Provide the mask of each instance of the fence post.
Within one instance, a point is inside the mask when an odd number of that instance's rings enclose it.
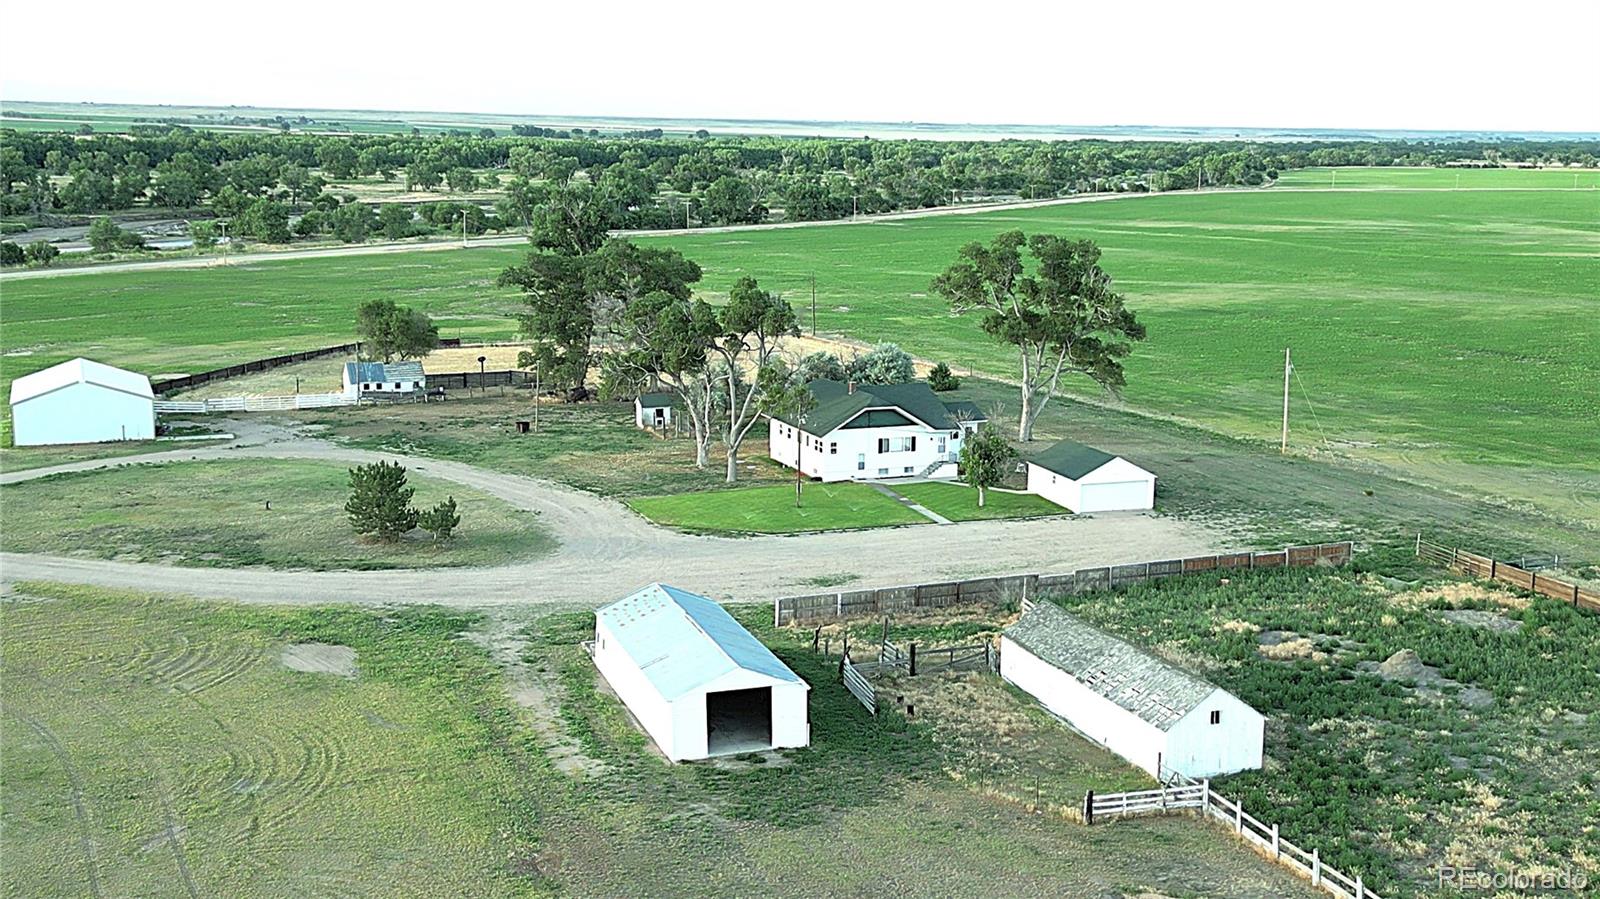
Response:
[[[1313,848],[1311,852],[1312,870],[1312,885],[1319,888],[1322,884],[1322,874],[1319,849]]]
[[[1091,789],[1086,791],[1084,801],[1083,816],[1086,825],[1092,825],[1093,821],[1093,807],[1094,791]]]
[[[836,613],[835,617],[842,617],[842,592],[836,592]]]
[[[915,676],[917,673],[917,644],[913,641],[910,645],[909,664],[909,676]]]
[[[1202,818],[1209,817],[1210,807],[1210,795],[1209,778],[1202,780],[1202,801],[1201,806]]]
[[[1242,796],[1236,803],[1236,831],[1241,834],[1243,833],[1243,817]]]
[[[1363,880],[1361,876],[1357,874],[1355,882],[1355,899],[1365,899],[1365,893]]]
[[[1417,555],[1420,556],[1422,555],[1422,532],[1418,530],[1417,535]]]
[[[1271,833],[1271,844],[1274,860],[1281,860],[1280,835],[1279,824],[1273,823]]]
[[[1491,581],[1495,580],[1497,571],[1497,560],[1491,557],[1490,562],[1491,562],[1490,567],[1489,578]]]

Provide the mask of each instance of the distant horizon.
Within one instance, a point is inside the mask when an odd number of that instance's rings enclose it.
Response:
[[[1522,137],[1533,136],[1557,139],[1600,140],[1600,131],[1571,131],[1546,129],[1402,127],[1361,127],[1309,125],[1259,125],[1119,122],[1115,123],[1060,122],[1042,123],[968,120],[817,118],[781,116],[658,115],[610,112],[515,112],[485,109],[452,109],[377,105],[369,106],[306,106],[256,103],[206,103],[202,102],[16,98],[0,95],[0,110],[27,105],[50,106],[89,106],[106,108],[247,111],[264,113],[371,114],[396,116],[411,114],[538,121],[609,122],[633,125],[671,124],[694,125],[855,125],[900,128],[962,129],[1063,133],[1059,139],[1072,139],[1071,132],[1147,131],[1177,135],[1187,132],[1209,132],[1195,137],[1226,138],[1216,132],[1238,132],[1242,136],[1282,135],[1289,136],[1366,135],[1396,137],[1410,135]],[[784,133],[780,136],[808,136],[802,133]],[[1103,136],[1092,134],[1078,139],[1090,139]],[[852,135],[817,135],[831,137],[847,137]],[[1047,139],[1047,133],[1033,139]]]

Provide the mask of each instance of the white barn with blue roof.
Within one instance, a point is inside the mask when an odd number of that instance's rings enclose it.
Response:
[[[808,710],[809,686],[714,600],[658,582],[597,610],[593,656],[597,668],[658,747],[672,761],[703,759],[713,756],[808,745],[810,737]]]

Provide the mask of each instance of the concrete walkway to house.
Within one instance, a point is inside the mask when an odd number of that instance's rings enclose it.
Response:
[[[883,495],[900,503],[937,524],[946,525],[954,523],[950,520],[902,495],[883,483],[870,480],[867,484]]]
[[[1031,572],[1046,572],[1215,552],[1233,545],[1226,532],[1201,523],[1139,513],[1120,513],[1083,518],[978,521],[930,530],[918,527],[737,538],[688,535],[652,525],[621,503],[559,484],[439,459],[359,450],[242,420],[216,423],[242,435],[226,447],[187,448],[4,473],[0,483],[10,484],[58,473],[149,462],[259,458],[296,459],[348,466],[386,458],[422,474],[473,487],[537,515],[561,542],[554,554],[538,560],[494,567],[356,571],[300,571],[256,567],[203,569],[45,554],[0,553],[0,586],[38,580],[268,603],[298,604],[340,602],[384,605],[399,602],[435,603],[468,608],[496,606],[591,606],[623,596],[650,581],[662,581],[724,600],[761,601],[815,590],[809,584],[821,574],[861,588]]]

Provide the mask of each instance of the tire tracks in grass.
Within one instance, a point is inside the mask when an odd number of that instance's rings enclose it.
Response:
[[[105,895],[100,883],[98,873],[98,853],[94,838],[94,824],[84,792],[83,781],[69,753],[55,732],[41,721],[7,705],[4,711],[34,732],[51,752],[63,769],[68,781],[72,807],[79,831],[80,850],[83,855],[90,892],[98,898]]]

